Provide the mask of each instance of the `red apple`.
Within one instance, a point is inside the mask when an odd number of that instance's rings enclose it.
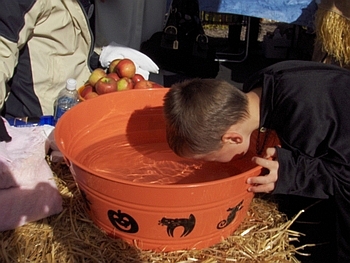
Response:
[[[117,81],[117,90],[120,91],[133,89],[133,83],[131,79],[126,77],[123,77]]]
[[[120,79],[119,75],[115,72],[111,72],[107,74],[107,77],[110,77],[116,80],[116,81]]]
[[[84,96],[86,97],[82,97],[86,100],[90,99],[100,96],[95,92],[93,91],[88,93]]]
[[[130,79],[135,75],[136,71],[136,67],[133,61],[129,59],[125,58],[126,59],[123,59],[116,65],[114,70],[121,78],[124,77],[130,78]]]
[[[131,78],[134,84],[135,84],[141,80],[144,80],[144,78],[141,74],[135,73],[135,75]]]
[[[94,89],[92,85],[90,84],[85,84],[80,91],[80,96],[83,98],[89,93],[94,91]]]
[[[149,89],[153,87],[153,85],[151,81],[147,80],[141,80],[134,85],[134,89]]]
[[[95,86],[95,91],[96,89],[97,94],[100,94],[99,95],[108,93],[117,91],[117,81],[110,77],[107,77],[107,76],[98,80],[98,81]]]
[[[116,65],[123,59],[114,59],[114,60],[110,62],[108,70],[108,72],[112,73],[110,72],[115,72],[115,69]]]
[[[89,77],[88,82],[90,84],[93,86],[95,86],[99,79],[101,79],[101,78],[106,76],[107,75],[105,71],[101,68],[96,68],[98,69],[93,70]]]

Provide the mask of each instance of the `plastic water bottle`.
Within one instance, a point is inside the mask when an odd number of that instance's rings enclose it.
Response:
[[[77,83],[75,79],[68,79],[66,83],[66,88],[60,92],[54,104],[54,119],[57,124],[58,119],[67,111],[71,108],[78,103],[79,99],[78,94],[76,87],[77,87]]]

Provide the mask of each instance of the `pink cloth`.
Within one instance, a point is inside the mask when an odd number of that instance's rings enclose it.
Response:
[[[0,231],[13,229],[29,222],[35,221],[58,213],[62,211],[62,198],[53,179],[53,174],[49,166],[45,160],[45,156],[50,144],[48,137],[53,131],[54,127],[50,126],[24,127],[17,128],[10,126],[5,120],[5,125],[8,132],[12,138],[12,142],[0,142]]]

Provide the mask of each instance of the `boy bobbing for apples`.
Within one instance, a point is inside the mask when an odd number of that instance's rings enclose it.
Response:
[[[335,223],[337,245],[337,262],[350,262],[350,242],[345,235],[350,232],[350,115],[350,72],[337,66],[323,64],[318,62],[302,61],[294,60],[277,63],[254,74],[243,86],[243,92],[225,81],[214,79],[193,79],[173,85],[165,97],[164,104],[167,138],[170,148],[179,156],[210,161],[227,162],[247,152],[252,132],[256,130],[274,130],[279,138],[281,146],[267,148],[264,158],[255,156],[252,161],[269,170],[268,175],[248,178],[249,190],[256,193],[263,192],[277,194],[284,194],[331,200],[336,210]]]

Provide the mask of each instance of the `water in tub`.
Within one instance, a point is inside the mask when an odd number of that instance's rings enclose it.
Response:
[[[106,176],[126,180],[133,182],[155,184],[187,184],[205,182],[227,178],[241,173],[253,168],[254,166],[250,159],[253,155],[249,153],[243,158],[226,163],[206,162],[181,158],[175,155],[168,146],[165,140],[155,141],[146,141],[143,143],[138,143],[137,146],[131,145],[126,135],[118,135],[88,146],[82,150],[82,154],[78,154],[78,161],[97,173]],[[141,131],[137,138],[147,138]],[[154,136],[160,138],[165,138],[160,134]]]

